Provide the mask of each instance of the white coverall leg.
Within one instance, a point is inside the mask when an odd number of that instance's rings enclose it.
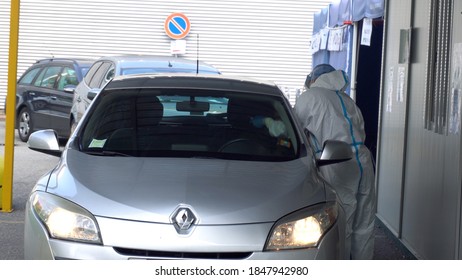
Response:
[[[373,258],[374,238],[375,204],[375,192],[374,185],[374,176],[364,176],[364,174],[374,174],[373,167],[369,150],[364,146],[359,146],[358,156],[361,164],[358,164],[356,157],[346,162],[321,167],[320,170],[326,180],[331,184],[338,194],[344,208],[347,222],[346,237],[346,252],[350,254],[346,258],[366,260]]]
[[[361,146],[359,150],[359,157],[363,171],[363,175],[356,195],[357,205],[353,227],[352,238],[352,248],[355,248],[351,252],[352,259],[372,259],[374,250],[374,233],[373,235],[374,229],[376,208],[375,198],[376,200],[375,187],[370,187],[375,185],[375,176],[364,176],[364,174],[373,174],[375,173],[372,161],[372,156],[369,150],[365,146]]]

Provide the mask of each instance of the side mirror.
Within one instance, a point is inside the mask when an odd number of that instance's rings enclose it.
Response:
[[[37,131],[31,134],[29,138],[27,143],[29,148],[36,151],[55,156],[61,156],[62,152],[59,146],[59,142],[57,134],[54,130],[49,129]]]
[[[321,156],[317,161],[318,166],[322,166],[347,161],[353,158],[353,154],[351,146],[347,143],[342,141],[334,140],[328,140],[324,143],[322,151]]]
[[[91,89],[87,94],[87,98],[90,100],[93,100],[101,91],[101,89],[95,88]]]

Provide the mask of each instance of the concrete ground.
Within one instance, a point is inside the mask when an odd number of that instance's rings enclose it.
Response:
[[[414,260],[416,259],[412,253],[404,247],[398,239],[377,219],[375,227],[375,239],[374,256],[374,260]]]

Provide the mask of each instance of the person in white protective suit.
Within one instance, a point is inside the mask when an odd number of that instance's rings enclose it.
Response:
[[[322,64],[315,67],[308,77],[305,83],[305,91],[299,96],[294,107],[294,111],[302,126],[312,133],[311,137],[318,154],[323,144],[327,139],[339,140],[350,143],[353,151],[354,158],[346,162],[320,167],[320,171],[326,180],[336,191],[343,205],[347,218],[346,241],[346,253],[350,252],[346,258],[367,260],[373,258],[374,238],[374,224],[376,209],[375,184],[375,172],[372,157],[369,150],[364,144],[365,139],[364,122],[361,111],[356,104],[344,91],[350,83],[345,72],[341,70],[335,70],[330,64]]]

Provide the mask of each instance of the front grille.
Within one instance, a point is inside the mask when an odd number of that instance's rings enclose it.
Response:
[[[158,251],[131,249],[116,247],[113,249],[118,253],[122,255],[134,257],[152,258],[167,259],[222,259],[235,260],[246,259],[253,253],[249,252],[228,252],[224,253],[194,252],[178,252]]]

